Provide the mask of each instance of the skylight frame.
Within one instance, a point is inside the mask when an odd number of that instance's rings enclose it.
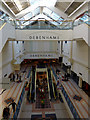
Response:
[[[21,4],[19,0],[12,0],[10,1],[15,2],[16,5],[20,12],[22,9],[23,9]]]

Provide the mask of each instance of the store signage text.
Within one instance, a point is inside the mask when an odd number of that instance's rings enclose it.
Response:
[[[29,39],[34,40],[59,40],[59,36],[29,36]]]

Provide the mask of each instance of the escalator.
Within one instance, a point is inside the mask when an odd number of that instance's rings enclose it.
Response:
[[[32,84],[31,97],[31,102],[34,102],[35,98],[35,67],[32,67]]]
[[[30,99],[30,94],[31,84],[29,84],[29,91],[27,93],[27,98],[28,102],[32,101]]]
[[[31,68],[30,68],[28,73],[27,78],[29,78],[31,73]]]
[[[53,83],[55,95],[56,100],[58,98],[57,89],[57,87],[55,83]]]
[[[32,78],[31,76],[32,80],[31,78],[31,83],[29,83],[29,89],[27,95],[27,99],[30,104],[32,102],[33,103],[35,99],[35,67],[32,67]],[[28,73],[27,78],[30,76],[31,70],[31,68]]]
[[[48,77],[49,81],[50,93],[51,100],[54,100],[54,96],[52,83],[51,74],[51,72],[49,68],[48,71]]]

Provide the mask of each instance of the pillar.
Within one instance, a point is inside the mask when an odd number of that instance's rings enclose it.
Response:
[[[82,79],[79,75],[79,87],[82,88]]]

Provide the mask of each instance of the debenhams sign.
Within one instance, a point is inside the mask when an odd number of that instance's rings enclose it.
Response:
[[[29,36],[29,39],[32,40],[59,40],[59,36]]]

